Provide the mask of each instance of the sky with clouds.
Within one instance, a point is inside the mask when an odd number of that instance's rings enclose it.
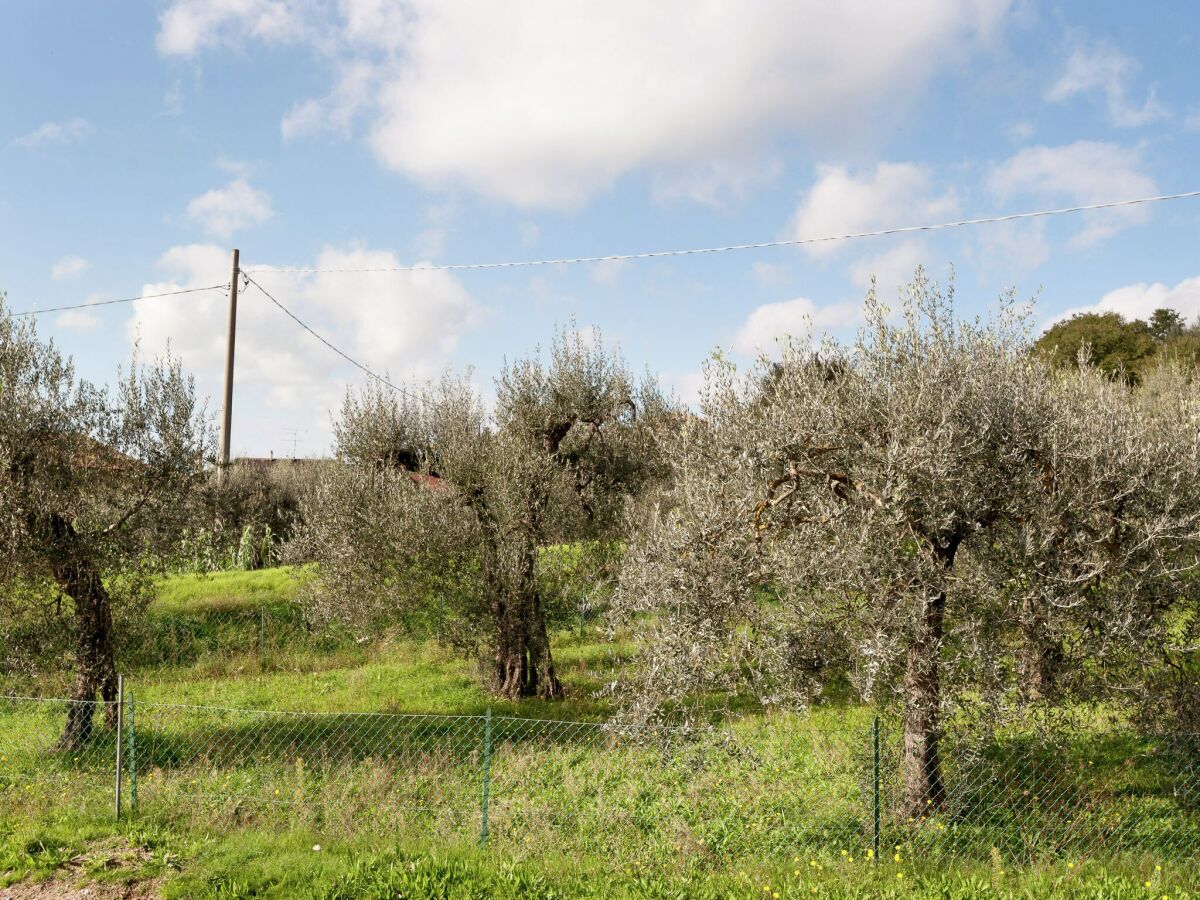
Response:
[[[406,272],[301,272],[600,255],[802,238],[1200,190],[1200,8],[1188,0],[1143,6],[1112,2],[1041,3],[1030,0],[876,0],[839,4],[791,0],[483,4],[477,0],[140,0],[118,4],[45,0],[8,9],[0,65],[0,289],[16,312],[227,282],[232,246],[271,293],[347,353],[399,381],[470,368],[484,394],[504,360],[546,346],[557,327],[598,326],[636,368],[647,367],[686,400],[694,396],[703,359],[716,348],[744,363],[788,333],[852,337],[872,276],[886,298],[922,263],[940,279],[954,269],[962,314],[984,313],[1008,288],[1036,301],[1039,322],[1097,307],[1140,317],[1163,305],[1200,317],[1200,199],[950,230],[730,253],[560,267]],[[308,336],[251,285],[239,304],[235,453],[317,454],[328,450],[331,408],[365,376]],[[39,329],[75,356],[82,375],[108,381],[138,341],[146,354],[170,347],[194,374],[214,413],[219,403],[227,300],[219,290],[39,316]]]

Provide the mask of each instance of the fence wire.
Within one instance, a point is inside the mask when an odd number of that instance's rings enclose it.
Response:
[[[1200,736],[1152,736],[1119,730],[1051,735],[1015,735],[972,741],[949,735],[941,744],[944,791],[915,805],[905,792],[903,742],[894,727],[881,728],[877,746],[871,720],[863,715],[753,718],[705,732],[499,716],[288,712],[140,702],[129,699],[125,708],[122,764],[127,814],[160,815],[213,830],[250,826],[308,829],[438,845],[485,842],[515,859],[546,852],[611,856],[617,849],[641,862],[667,866],[684,857],[712,861],[784,855],[875,864],[943,866],[965,861],[1009,865],[1119,857],[1193,863],[1200,854]],[[112,705],[95,704],[93,733],[81,747],[63,748],[59,742],[69,701],[0,698],[0,796],[43,810],[113,807],[117,737],[103,725]]]

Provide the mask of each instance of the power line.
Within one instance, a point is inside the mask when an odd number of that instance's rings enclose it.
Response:
[[[139,300],[159,298],[212,290],[228,290],[228,284],[223,284],[142,295],[133,297],[64,306],[30,310],[14,313],[12,317],[23,317],[37,315],[43,313],[99,307],[134,302]]]
[[[365,373],[395,391],[402,394],[407,395],[407,391],[374,372],[370,368],[359,362],[334,345],[299,318],[279,301],[258,282],[242,268],[241,273],[248,283],[253,284],[277,307],[296,323],[328,348]]]
[[[1064,214],[1117,208],[1163,201],[1200,197],[1200,190],[1180,193],[1152,196],[1061,208],[1040,210],[946,222],[906,226],[841,234],[699,248],[680,249],[609,255],[498,262],[354,268],[260,267],[248,270],[255,272],[305,273],[370,273],[436,271],[531,267],[635,260],[814,244],[844,240],[940,230],[976,225],[1045,217]]]

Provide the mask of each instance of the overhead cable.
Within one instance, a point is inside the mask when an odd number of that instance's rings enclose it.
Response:
[[[140,300],[153,299],[213,290],[226,291],[230,288],[228,284],[208,286],[177,290],[151,294],[144,294],[139,296],[72,305],[29,310],[13,313],[13,317],[23,317],[36,315],[44,313],[82,309],[135,302]]]
[[[311,335],[345,360],[365,373],[398,393],[404,394],[408,393],[405,389],[394,384],[365,365],[359,362],[337,347],[295,315],[252,277],[245,270],[241,270],[241,274],[246,281],[254,285],[276,306],[290,318]]]
[[[370,273],[468,270],[532,267],[625,261],[805,245],[854,239],[950,229],[959,227],[1045,217],[1065,214],[1118,208],[1164,201],[1200,197],[1200,190],[1082,205],[928,224],[914,225],[840,234],[698,248],[663,250],[621,254],[496,262],[445,264],[425,264],[412,266],[343,268],[289,267],[251,267],[250,272],[309,273]]]

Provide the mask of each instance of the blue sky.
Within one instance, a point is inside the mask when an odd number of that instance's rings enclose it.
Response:
[[[693,397],[702,360],[717,346],[746,362],[781,335],[810,328],[851,337],[870,274],[888,296],[919,261],[940,277],[954,265],[962,313],[984,312],[1006,288],[1038,298],[1038,320],[1097,306],[1140,316],[1163,304],[1200,316],[1200,200],[908,236],[607,265],[424,273],[274,272],[283,267],[354,269],[622,253],[833,234],[1200,189],[1200,8],[1191,2],[1046,4],[981,0],[886,2],[644,2],[487,4],[457,0],[134,0],[108,4],[46,0],[5,6],[0,71],[0,285],[17,311],[226,282],[231,246],[271,292],[345,351],[398,380],[472,367],[484,392],[503,360],[547,344],[557,325],[596,326],[638,367],[647,366],[685,398]],[[233,447],[239,452],[319,454],[328,448],[330,409],[362,376],[300,330],[251,287],[241,301]],[[214,291],[39,317],[39,328],[75,356],[82,375],[108,381],[138,338],[147,354],[171,344],[218,406],[226,299]]]

